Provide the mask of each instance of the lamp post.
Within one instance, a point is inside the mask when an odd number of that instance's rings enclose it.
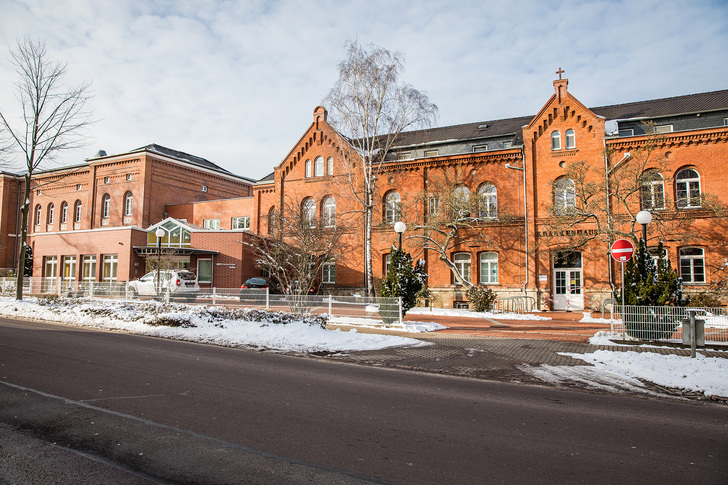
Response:
[[[161,261],[161,245],[162,239],[166,233],[166,231],[160,227],[158,227],[155,232],[156,238],[157,236],[158,256],[157,279],[157,295],[161,294],[161,281],[160,277]]]
[[[636,216],[636,222],[642,225],[642,238],[645,243],[645,248],[647,244],[646,238],[647,240],[647,225],[651,222],[653,217],[651,213],[647,210],[643,210],[638,212]]]
[[[398,232],[399,238],[399,250],[402,251],[402,240],[403,234],[406,230],[406,225],[403,221],[399,221],[394,224],[394,229],[397,234]]]

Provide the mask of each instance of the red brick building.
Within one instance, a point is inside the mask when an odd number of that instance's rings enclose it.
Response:
[[[407,225],[403,248],[425,261],[436,306],[467,305],[465,289],[454,275],[454,269],[467,281],[491,286],[500,295],[526,295],[554,309],[595,307],[619,285],[619,267],[607,253],[615,238],[637,239],[642,231],[634,216],[643,208],[653,214],[648,230],[648,247],[654,251],[661,240],[667,257],[680,272],[687,291],[701,291],[725,276],[728,220],[720,208],[728,205],[728,174],[723,166],[728,157],[728,90],[588,109],[569,92],[567,79],[557,79],[551,96],[535,116],[478,122],[403,133],[385,161],[377,185],[372,244],[375,278],[381,280],[391,246],[398,241],[392,224],[401,218]],[[156,253],[155,229],[162,225],[168,232],[161,245],[175,247],[180,266],[199,272],[203,286],[236,287],[249,276],[260,274],[242,239],[269,235],[269,219],[287,203],[310,204],[316,216],[334,224],[346,224],[345,249],[322,281],[321,292],[359,293],[364,285],[364,239],[359,205],[351,191],[360,181],[349,177],[344,160],[357,161],[353,148],[328,123],[326,110],[319,106],[313,111],[313,121],[269,176],[256,182],[231,173],[203,159],[154,145],[120,155],[95,157],[78,166],[43,172],[34,177],[31,205],[30,242],[34,255],[34,275],[59,275],[72,279],[109,280],[113,266],[116,280],[136,279],[145,273],[145,258]],[[449,184],[451,192],[474,202],[463,218],[469,221],[446,246],[444,258],[422,238],[445,201],[443,187]],[[19,183],[13,174],[3,174],[0,255],[7,269],[18,264],[9,255],[17,253],[16,228]]]

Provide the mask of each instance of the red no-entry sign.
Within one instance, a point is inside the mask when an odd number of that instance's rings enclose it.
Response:
[[[630,240],[624,239],[618,239],[612,244],[611,249],[611,256],[618,262],[625,262],[629,260],[634,253],[634,247]]]

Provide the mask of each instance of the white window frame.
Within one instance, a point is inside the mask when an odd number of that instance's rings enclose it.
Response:
[[[486,144],[481,144],[479,145],[473,145],[472,150],[474,153],[477,152],[483,152],[488,150],[488,145]]]
[[[81,222],[82,214],[82,202],[78,199],[74,204],[74,222],[79,223]]]
[[[118,254],[107,254],[103,255],[102,280],[104,282],[111,283],[117,281],[118,259]]]
[[[424,156],[425,158],[430,157],[434,157],[438,156],[438,150],[425,150],[424,152]]]
[[[459,186],[453,189],[453,204],[452,208],[456,213],[454,215],[459,220],[467,219],[470,215],[470,190],[464,186]]]
[[[664,209],[665,205],[664,188],[664,179],[660,173],[655,170],[644,171],[642,177],[640,194],[641,204],[641,208],[644,210],[659,210]]]
[[[385,223],[389,224],[393,224],[401,220],[401,198],[398,192],[392,191],[387,193],[385,197]]]
[[[237,229],[250,230],[250,216],[239,216],[237,217],[232,217],[231,222],[231,229]]]
[[[322,284],[335,284],[335,280],[336,264],[335,262],[328,262],[322,264]]]
[[[76,281],[76,267],[77,259],[75,255],[67,255],[62,257],[62,272],[61,276],[63,281]]]
[[[702,204],[701,182],[699,173],[693,168],[683,168],[675,175],[675,191],[677,207],[681,209],[701,208]],[[693,172],[695,176],[681,178],[681,175],[688,172]],[[681,198],[681,192],[684,194]]]
[[[42,220],[42,206],[39,204],[36,205],[35,214],[35,225],[40,225]]]
[[[459,252],[454,254],[453,255],[453,262],[457,270],[460,275],[465,281],[470,283],[472,279],[472,257],[470,253],[466,252]],[[456,279],[454,284],[458,284]]]
[[[576,208],[576,187],[574,181],[563,176],[554,183],[554,208],[556,213],[560,215],[572,214]]]
[[[199,283],[212,283],[213,277],[213,266],[211,258],[197,258],[197,275]],[[203,279],[200,278],[202,274],[200,270],[200,263],[204,262],[209,262],[209,280]]]
[[[551,149],[554,150],[560,150],[561,148],[561,136],[560,132],[557,130],[551,133]]]
[[[679,257],[680,275],[684,283],[691,284],[703,284],[706,282],[705,261],[705,253],[704,249],[697,247],[686,247],[679,250]],[[696,254],[690,254],[691,252]]]
[[[109,194],[105,194],[102,198],[102,219],[108,219],[110,215],[110,196]]]
[[[54,203],[50,203],[48,206],[48,210],[47,223],[48,225],[52,225],[54,222],[54,215],[55,207]]]
[[[305,176],[306,178],[310,178],[312,175],[312,163],[310,159],[307,159],[305,162]]]
[[[325,227],[335,227],[336,223],[336,202],[333,196],[327,196],[324,200],[322,204],[322,217],[323,223]]]
[[[574,149],[576,148],[575,137],[575,131],[572,129],[567,129],[565,133],[565,148],[568,149]]]
[[[659,134],[661,134],[673,132],[673,125],[671,124],[666,124],[664,125],[655,125],[654,128],[654,133]]]
[[[127,191],[124,198],[124,216],[131,216],[133,212],[133,194],[131,191]]]
[[[82,269],[81,280],[88,283],[90,282],[94,282],[96,278],[96,255],[82,255]]]
[[[334,161],[333,157],[328,157],[327,160],[327,175],[329,176],[333,176],[333,173]]]
[[[485,183],[478,189],[479,201],[479,218],[484,219],[494,219],[498,217],[497,204],[498,206],[497,197],[497,189],[493,183]]]
[[[479,256],[479,261],[480,273],[479,275],[481,284],[498,284],[499,280],[498,253],[492,252],[482,252]]]
[[[302,215],[305,221],[309,227],[314,227],[316,224],[316,204],[313,198],[308,197],[304,200],[302,204]]]
[[[203,228],[207,230],[220,230],[220,220],[219,218],[217,219],[204,219],[203,222]]]
[[[317,156],[314,160],[314,176],[317,177],[321,177],[325,175],[325,171],[324,173],[325,167],[324,158],[321,156]]]
[[[440,213],[440,207],[439,209],[440,200],[438,196],[433,196],[428,198],[428,215],[433,217],[437,217]]]

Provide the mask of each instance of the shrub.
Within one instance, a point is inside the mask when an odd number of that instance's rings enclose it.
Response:
[[[689,296],[689,306],[706,307],[719,307],[723,306],[722,301],[715,295],[711,293],[704,292]]]
[[[497,298],[497,294],[489,287],[482,285],[479,285],[468,288],[467,295],[473,305],[473,309],[477,312],[483,312],[491,310],[493,303]]]

